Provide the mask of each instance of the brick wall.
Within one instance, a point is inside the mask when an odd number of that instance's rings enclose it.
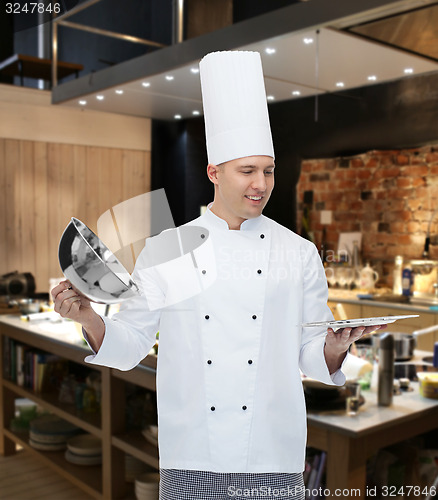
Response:
[[[297,187],[298,211],[298,232],[301,228],[304,196],[305,191],[313,191],[313,202],[310,209],[310,228],[314,236],[315,243],[320,247],[323,227],[320,223],[321,210],[332,210],[332,223],[326,226],[326,241],[328,250],[336,250],[340,232],[360,231],[362,235],[362,258],[372,263],[385,276],[390,276],[395,255],[402,255],[406,258],[421,258],[428,225],[434,210],[438,207],[438,143],[425,147],[414,149],[383,151],[371,151],[353,157],[303,161],[300,178]],[[438,260],[438,245],[430,245],[430,257]],[[438,213],[431,227],[431,235],[438,235]]]

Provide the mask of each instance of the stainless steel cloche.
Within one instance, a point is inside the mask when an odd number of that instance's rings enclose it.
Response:
[[[118,303],[139,294],[139,288],[128,272],[115,256],[106,246],[86,225],[76,218],[72,218],[62,235],[59,245],[58,254],[60,265],[64,276],[71,282],[73,286],[85,296],[94,302],[107,304]]]

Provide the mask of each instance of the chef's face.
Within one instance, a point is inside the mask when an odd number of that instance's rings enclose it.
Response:
[[[258,217],[262,212],[270,197],[274,184],[274,161],[272,157],[266,156],[251,156],[229,161],[217,166],[209,164],[207,170],[209,178],[215,185],[215,193],[214,202],[211,210],[218,216],[225,220],[231,229],[239,229],[242,222],[247,219]]]

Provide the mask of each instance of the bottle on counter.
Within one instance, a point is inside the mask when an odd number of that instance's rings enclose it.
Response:
[[[394,265],[393,278],[393,294],[398,295],[402,295],[403,290],[402,283],[403,260],[402,256],[399,255],[395,257]]]
[[[379,341],[379,351],[378,374],[378,406],[389,406],[392,404],[393,396],[394,372],[394,336],[389,332],[381,335]]]
[[[412,290],[413,278],[412,268],[410,264],[406,265],[408,266],[405,266],[402,272],[402,294],[405,296],[409,296],[412,294]]]
[[[355,288],[359,288],[360,284],[360,278],[361,258],[360,253],[359,244],[357,240],[354,240],[353,242],[352,259],[351,264],[353,271],[353,283]]]
[[[434,345],[433,363],[433,366],[436,368],[438,368],[438,342],[435,342]]]

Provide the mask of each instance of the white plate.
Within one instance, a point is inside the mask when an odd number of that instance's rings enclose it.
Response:
[[[83,456],[93,456],[98,455],[102,453],[102,447],[101,440],[94,436],[90,434],[82,434],[69,439],[68,439],[67,443],[67,447],[70,451],[76,455]]]
[[[410,318],[418,317],[420,315],[401,315],[397,316],[376,317],[366,318],[361,318],[345,320],[337,320],[306,323],[302,324],[303,327],[330,327],[334,329],[362,326],[376,326],[386,324],[394,323],[395,321]]]
[[[67,461],[76,465],[85,465],[83,466],[92,465],[100,465],[102,462],[102,457],[101,455],[91,456],[80,456],[76,455],[69,450],[67,449],[65,453],[65,458]]]
[[[66,447],[66,443],[53,443],[55,444],[42,443],[29,439],[29,444],[32,448],[43,451],[57,451],[64,450]]]

